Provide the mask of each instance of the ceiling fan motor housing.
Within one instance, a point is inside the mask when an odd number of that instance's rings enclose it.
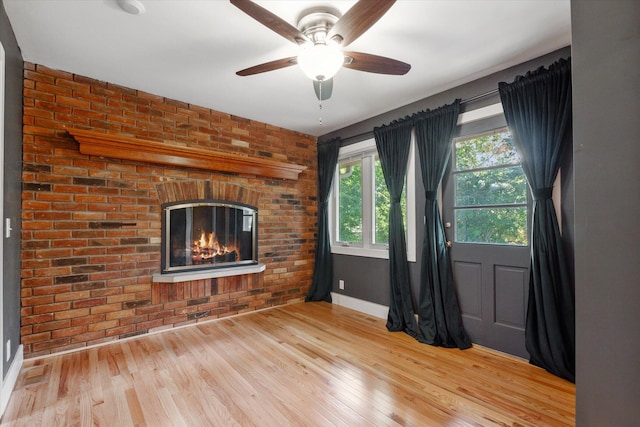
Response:
[[[297,27],[314,45],[319,43],[326,44],[326,37],[330,29],[335,25],[339,18],[334,13],[325,11],[315,11],[304,15],[299,19]]]

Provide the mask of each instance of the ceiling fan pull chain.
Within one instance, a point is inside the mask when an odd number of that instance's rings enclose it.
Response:
[[[322,122],[322,80],[320,80],[319,83],[319,111],[319,125],[320,125],[324,124]]]

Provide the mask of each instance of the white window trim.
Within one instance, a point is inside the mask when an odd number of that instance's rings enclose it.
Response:
[[[459,114],[457,122],[458,126],[463,124],[485,119],[498,115],[503,115],[504,113],[502,103],[497,103]]]
[[[407,258],[411,262],[416,262],[416,229],[415,184],[416,180],[415,171],[415,142],[412,135],[407,171],[406,206],[407,210],[406,214],[407,222],[406,226]],[[329,205],[330,214],[329,221],[331,240],[331,252],[337,254],[384,259],[389,259],[388,247],[380,245],[369,247],[364,247],[352,245],[344,246],[336,242],[337,227],[336,208],[336,193],[332,190]],[[375,139],[370,139],[340,148],[339,161],[349,157],[369,152],[376,151]],[[371,228],[372,219],[363,213],[363,229]],[[363,179],[373,179],[367,171],[363,170]],[[366,213],[373,212],[370,206]],[[338,170],[333,182],[337,181]]]

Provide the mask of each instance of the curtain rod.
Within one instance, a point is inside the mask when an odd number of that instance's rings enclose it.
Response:
[[[470,97],[461,101],[461,104],[466,104],[483,98],[497,94],[498,94],[499,90],[496,88],[481,94]]]
[[[459,103],[462,105],[490,96],[494,95],[498,93],[498,89],[496,88],[481,94],[473,96],[469,98],[463,100]],[[342,139],[342,144],[347,143],[353,140],[358,140],[358,141],[371,138],[374,136],[373,131],[366,132],[350,136]]]

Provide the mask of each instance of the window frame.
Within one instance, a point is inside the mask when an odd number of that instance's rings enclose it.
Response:
[[[362,193],[363,197],[362,206],[363,233],[362,244],[351,244],[337,241],[338,230],[337,213],[337,191],[339,179],[339,167],[336,167],[333,184],[329,201],[329,222],[331,241],[331,252],[337,254],[384,259],[389,259],[388,244],[373,244],[375,232],[375,173],[373,160],[377,154],[375,140],[371,138],[357,143],[341,147],[338,158],[338,163],[353,158],[363,157],[362,172]],[[416,262],[416,216],[415,201],[416,197],[415,154],[415,141],[412,133],[411,144],[407,168],[406,181],[406,229],[407,257],[409,262]]]

